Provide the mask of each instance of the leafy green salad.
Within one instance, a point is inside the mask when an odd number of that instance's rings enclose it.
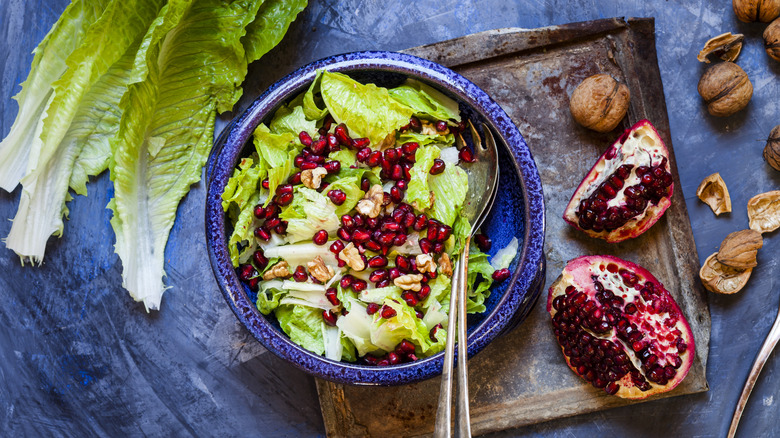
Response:
[[[320,71],[308,90],[277,110],[268,125],[261,124],[253,134],[254,151],[239,162],[223,193],[223,207],[233,228],[228,242],[231,259],[239,277],[264,315],[274,314],[280,326],[293,342],[328,359],[383,366],[412,361],[444,350],[450,289],[455,256],[473,229],[462,213],[468,190],[468,165],[476,159],[468,146],[457,149],[455,138],[466,133],[457,102],[428,85],[410,78],[394,89],[359,83],[345,74]],[[509,277],[508,267],[518,250],[517,238],[489,258],[491,239],[478,233],[469,257],[467,309],[469,313],[484,312],[492,283]]]

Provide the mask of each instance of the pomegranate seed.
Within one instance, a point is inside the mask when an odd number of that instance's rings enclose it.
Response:
[[[324,310],[322,314],[323,319],[327,325],[335,326],[336,324],[337,319],[337,315],[335,314],[330,310]]]
[[[491,249],[492,245],[492,240],[484,234],[477,234],[475,237],[475,241],[479,249],[483,252],[487,253]]]
[[[431,292],[431,288],[429,285],[425,284],[426,285],[422,285],[420,291],[418,292],[418,296],[420,300],[424,300],[430,293]]]
[[[366,230],[358,228],[352,234],[352,241],[356,242],[357,243],[362,243],[366,242],[370,239],[370,235]]]
[[[415,142],[407,142],[407,143],[402,144],[401,149],[403,153],[407,158],[410,156],[414,156],[415,153],[419,146],[419,144]]]
[[[339,161],[335,160],[325,162],[324,166],[325,170],[329,173],[337,173],[341,169],[341,165]]]
[[[388,271],[389,279],[394,280],[402,275],[402,273],[399,268],[395,267],[396,268],[390,268]]]
[[[349,242],[353,239],[349,231],[345,228],[339,228],[337,232],[337,234],[338,238],[344,241]]]
[[[360,148],[356,155],[356,160],[359,162],[366,162],[368,158],[372,151],[369,147],[365,147],[361,149]]]
[[[310,161],[305,161],[301,164],[300,168],[303,170],[310,170],[319,167],[317,163]]]
[[[400,254],[396,256],[395,263],[397,268],[404,272],[408,273],[410,269],[410,264],[409,259]]]
[[[354,218],[350,215],[348,214],[344,214],[346,215],[342,215],[340,219],[342,224],[345,228],[352,228],[355,226],[355,222]]]
[[[422,128],[422,124],[420,120],[416,117],[412,116],[410,119],[409,125],[409,129],[410,129],[415,132],[420,132]]]
[[[335,190],[330,190],[327,194],[332,203],[338,206],[342,205],[346,200],[346,194],[341,190],[337,189]]]
[[[392,245],[393,242],[395,238],[396,234],[392,232],[385,232],[383,233],[382,233],[379,239],[378,238],[380,244],[383,245],[388,245],[386,246]]]
[[[414,223],[416,218],[414,214],[415,213],[409,212],[405,214],[405,215],[403,223],[403,226],[407,228],[412,227]]]
[[[301,131],[299,134],[299,139],[302,145],[307,146],[307,147],[312,145],[312,139],[310,135],[305,131]]]
[[[441,225],[438,230],[438,240],[441,242],[445,242],[450,237],[452,233],[452,229],[450,226],[446,225]]]
[[[393,246],[401,246],[405,244],[407,239],[407,235],[402,233],[398,233],[400,234],[396,234],[393,240]]]
[[[430,338],[432,342],[438,342],[436,338],[436,334],[438,331],[438,330],[442,328],[442,325],[440,324],[436,324],[429,332],[429,338]]]
[[[259,227],[254,230],[254,235],[255,237],[264,241],[268,241],[269,240],[271,236],[268,230],[265,229],[261,227]]]
[[[436,124],[436,130],[439,132],[443,132],[447,131],[448,127],[447,122],[442,120],[439,120]]]
[[[359,293],[367,288],[367,283],[365,280],[359,279],[353,279],[352,284],[352,288],[354,291]]]
[[[262,180],[261,185],[264,189],[268,190],[269,188],[269,182],[268,178]]]
[[[302,265],[298,265],[295,270],[293,274],[293,277],[296,282],[304,282],[308,279],[308,275],[305,269]]]
[[[313,242],[318,245],[324,245],[328,240],[329,236],[327,231],[325,230],[319,230],[314,234],[313,238]]]
[[[380,305],[376,303],[368,303],[366,307],[366,312],[368,315],[372,315],[378,311],[380,309]]]
[[[374,271],[369,275],[369,281],[373,283],[377,283],[388,278],[388,274],[387,270],[383,269],[378,269]]]
[[[402,298],[406,303],[409,307],[413,307],[417,305],[418,303],[417,297],[416,297],[414,293],[410,291],[407,291],[402,294]]]
[[[310,146],[311,154],[316,155],[322,155],[325,153],[327,144],[327,138],[321,137],[313,142]]]
[[[424,229],[428,226],[428,219],[426,215],[425,214],[421,214],[417,216],[413,225],[413,229],[418,232]]]
[[[418,359],[416,355],[414,354],[411,354],[407,355],[407,360],[411,362],[417,361]]]
[[[371,141],[367,138],[359,138],[351,140],[353,141],[353,146],[359,149],[362,148],[369,146],[370,142]]]
[[[379,252],[382,248],[380,244],[374,241],[369,241],[365,243],[365,247],[370,250],[375,252]]]
[[[267,220],[277,216],[280,211],[280,209],[278,205],[271,203],[273,204],[270,204],[266,207],[265,218]]]
[[[237,274],[240,280],[245,282],[248,281],[257,274],[255,268],[250,264],[246,264],[240,266],[237,270]]]
[[[376,288],[382,288],[387,287],[391,285],[391,281],[389,279],[385,279],[380,281],[375,284]]]
[[[253,210],[254,216],[259,219],[260,219],[264,218],[265,214],[265,210],[261,204],[257,204],[254,208]]]
[[[293,199],[293,193],[283,193],[285,194],[280,195],[277,200],[276,202],[280,205],[285,206],[291,203]]]
[[[411,170],[413,166],[411,162],[405,162],[401,165],[403,166],[404,178],[406,180],[410,180],[411,178]]]
[[[257,249],[253,254],[253,259],[258,269],[262,270],[266,268],[268,264],[269,261],[267,257],[266,258],[262,249]]]
[[[362,191],[366,192],[369,191],[370,187],[370,181],[367,177],[363,177],[361,180],[361,184],[360,186]]]
[[[476,161],[476,160],[472,151],[467,147],[463,147],[459,152],[459,156],[460,160],[461,160],[468,163],[472,163]]]
[[[382,162],[382,152],[378,151],[373,151],[369,156],[366,162],[366,164],[370,167],[375,167],[379,166]]]
[[[388,265],[388,261],[386,257],[381,255],[377,255],[368,260],[368,266],[375,268],[379,268],[384,267]]]
[[[332,253],[337,254],[343,250],[345,246],[344,243],[340,240],[336,240],[330,245],[329,249]]]
[[[365,224],[367,228],[373,230],[377,228],[379,224],[379,220],[376,218],[370,218],[370,217],[365,220]]]
[[[353,146],[353,140],[349,137],[348,130],[345,124],[341,123],[334,129],[334,134],[338,141],[341,145],[349,147]]]
[[[427,239],[432,242],[436,242],[438,240],[439,234],[439,227],[437,226],[429,226],[427,230]]]
[[[288,224],[286,221],[280,221],[280,223],[274,227],[274,231],[278,234],[281,235],[285,234],[287,230]]]
[[[394,317],[397,313],[392,307],[385,305],[381,308],[381,317],[387,319]]]
[[[433,248],[432,249],[433,245],[430,240],[426,238],[423,238],[418,241],[421,250],[423,254],[427,254],[431,252]]]
[[[434,159],[433,163],[430,169],[429,173],[433,175],[441,174],[445,169],[446,165],[444,161],[440,159],[436,158],[438,159]]]
[[[396,185],[392,187],[391,186],[390,193],[391,199],[394,203],[398,204],[402,202],[404,195],[403,191]]]
[[[385,359],[383,359],[377,362],[377,366],[388,366],[389,364],[389,360]]]
[[[340,287],[344,290],[348,289],[352,285],[354,278],[354,277],[348,274],[343,276],[340,280]]]
[[[432,252],[438,254],[443,252],[444,247],[442,242],[438,242],[434,244],[432,248]]]
[[[391,179],[395,181],[399,181],[403,179],[404,179],[404,173],[403,168],[400,164],[396,164],[392,166],[391,175]]]
[[[415,345],[411,342],[405,339],[398,344],[394,350],[395,351],[399,353],[400,355],[404,355],[415,352]]]
[[[332,287],[326,290],[325,295],[329,302],[334,306],[339,306],[341,303],[337,296],[337,289]]]

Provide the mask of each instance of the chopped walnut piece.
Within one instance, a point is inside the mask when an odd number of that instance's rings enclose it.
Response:
[[[320,187],[322,178],[327,174],[327,170],[322,167],[316,167],[318,168],[302,170],[301,175],[301,181],[304,186],[308,188],[316,190]]]
[[[703,179],[697,190],[697,195],[700,200],[709,205],[715,214],[727,213],[732,211],[730,196],[726,185],[719,173],[715,173]]]
[[[421,290],[421,282],[423,278],[423,274],[408,274],[397,277],[393,280],[394,284],[402,289],[407,290],[411,290],[416,292]]]
[[[333,277],[335,273],[332,267],[326,266],[324,262],[320,256],[316,256],[312,262],[308,262],[307,265],[310,274],[315,278],[321,282],[325,283]]]
[[[263,280],[266,281],[271,280],[277,278],[288,278],[291,274],[288,269],[288,263],[285,261],[281,261],[266,271],[263,275]]]
[[[439,267],[441,274],[448,276],[446,277],[451,277],[453,273],[452,269],[452,265],[449,257],[447,253],[443,253],[441,257],[440,257],[438,261]]]
[[[381,213],[384,199],[384,194],[382,186],[378,184],[374,184],[365,195],[364,198],[359,201],[355,209],[360,213],[372,218],[376,218]]]
[[[433,257],[429,254],[418,254],[416,257],[416,264],[418,271],[422,273],[431,272],[435,272],[437,267],[435,261],[434,263]]]
[[[343,260],[349,267],[356,271],[361,271],[365,269],[365,264],[358,250],[351,241],[344,248],[338,255],[339,259]]]

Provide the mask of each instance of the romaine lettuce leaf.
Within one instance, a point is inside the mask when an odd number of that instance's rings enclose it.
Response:
[[[301,131],[305,131],[312,136],[317,130],[316,125],[316,121],[312,120],[308,120],[305,116],[302,104],[302,95],[300,99],[296,99],[288,105],[284,105],[277,110],[269,127],[270,131],[275,134],[288,133],[298,136]]]
[[[490,295],[490,287],[493,281],[492,276],[494,270],[488,261],[488,256],[472,246],[469,251],[469,259],[467,276],[467,280],[469,293],[467,299],[467,313],[480,313],[486,310],[484,303],[485,299]]]
[[[404,303],[400,303],[392,299],[386,299],[383,304],[396,310],[396,316],[389,318],[382,318],[378,313],[374,314],[371,326],[371,342],[386,351],[393,351],[396,345],[405,339],[415,344],[422,356],[428,356],[442,350],[445,342],[431,342],[429,335],[429,330],[423,321],[416,317],[414,309]]]
[[[266,176],[266,170],[259,162],[256,166],[252,157],[242,158],[239,164],[239,168],[234,171],[233,176],[229,179],[225,189],[221,197],[223,198],[222,206],[224,211],[227,211],[231,203],[236,205],[241,211],[247,205],[250,199],[258,190],[260,181]]]
[[[328,110],[336,122],[346,124],[352,137],[368,137],[372,145],[378,145],[390,134],[402,126],[409,123],[413,110],[391,98],[386,89],[372,84],[362,84],[343,74],[324,71],[321,77],[320,87],[322,98]]]
[[[316,354],[320,355],[324,354],[325,350],[322,325],[324,324],[322,317],[322,310],[305,306],[297,305],[281,305],[275,309],[275,315],[282,329],[290,338],[296,344]]]
[[[360,176],[346,176],[338,179],[332,182],[324,192],[326,193],[331,190],[342,190],[346,195],[346,199],[342,205],[336,206],[335,213],[338,218],[345,214],[354,208],[360,199],[362,199],[365,194],[365,192],[360,189]]]
[[[431,211],[431,216],[443,223],[452,226],[457,218],[459,213],[462,209],[468,190],[468,175],[465,170],[458,166],[447,165],[442,173],[435,175],[429,175],[428,180],[430,189],[434,194],[435,202]]]
[[[519,242],[517,237],[513,237],[509,244],[503,248],[499,249],[491,259],[491,266],[496,270],[508,268],[514,258],[517,254],[519,246]]]
[[[113,212],[112,223],[116,237],[116,251],[123,263],[123,285],[137,301],[143,301],[147,309],[158,309],[164,288],[162,280],[165,248],[169,232],[173,224],[179,202],[189,190],[190,185],[198,181],[212,143],[215,111],[231,108],[241,93],[240,85],[246,72],[245,52],[240,42],[247,24],[254,18],[259,4],[250,0],[236,1],[229,4],[219,0],[206,0],[193,3],[189,0],[171,0],[159,18],[162,25],[146,34],[143,44],[150,47],[143,58],[137,58],[136,62],[146,73],[144,80],[131,84],[121,103],[124,112],[117,135],[112,141],[111,177],[114,183],[114,198],[109,205]]]
[[[318,70],[314,80],[304,95],[303,104],[304,113],[307,119],[320,121],[322,119],[329,113],[323,101],[320,88],[322,75],[325,70]]]
[[[69,56],[84,42],[84,38],[90,26],[97,21],[111,1],[107,0],[96,0],[92,1],[74,0],[63,12],[60,17],[34,51],[34,58],[27,78],[21,85],[21,91],[13,98],[19,103],[19,110],[9,133],[0,144],[0,188],[10,192],[16,187],[28,169],[28,158],[34,143],[40,143],[40,134],[49,104],[53,96],[53,83],[59,79],[67,69]]]
[[[405,198],[405,202],[411,205],[421,211],[428,209],[432,206],[431,202],[430,189],[428,184],[429,172],[434,160],[439,157],[441,150],[435,146],[430,145],[426,146],[422,146],[415,152],[415,163],[410,172],[411,176]]]
[[[247,26],[246,35],[241,38],[241,42],[244,47],[248,63],[255,62],[279,43],[287,31],[291,23],[295,18],[306,6],[308,0],[266,0],[258,2],[262,4],[256,14],[256,18]]]
[[[396,141],[401,144],[409,142],[415,142],[422,146],[433,144],[448,146],[454,145],[455,141],[455,138],[453,134],[439,135],[429,135],[420,133],[416,133],[410,130],[408,130],[399,134]]]
[[[286,240],[289,244],[310,239],[316,230],[325,230],[331,235],[335,233],[340,225],[339,218],[336,214],[336,207],[326,195],[302,186],[297,186],[292,203],[280,214],[280,218],[288,221]]]
[[[428,85],[414,79],[407,79],[404,84],[398,87],[388,90],[391,97],[414,110],[417,116],[433,120],[451,120],[459,123],[461,119],[457,102],[456,102]]]

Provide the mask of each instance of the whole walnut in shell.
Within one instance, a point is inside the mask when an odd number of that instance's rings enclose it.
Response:
[[[759,21],[767,23],[771,21],[780,15],[780,0],[733,0],[733,8],[736,15],[739,20],[745,22],[754,22]]]
[[[574,118],[580,125],[598,132],[608,132],[614,129],[623,118],[627,112],[630,99],[630,92],[627,86],[619,82],[607,74],[598,74],[588,77],[579,84],[572,94],[570,101],[570,110]]]
[[[737,65],[731,62],[722,62],[709,67],[700,80],[698,86],[698,91],[706,103],[708,111],[711,115],[719,117],[727,117],[745,108],[751,99],[753,92],[753,87],[745,71]]]
[[[773,21],[764,31],[763,36],[766,51],[769,56],[775,60],[780,61],[780,18]]]
[[[776,170],[780,171],[780,125],[774,127],[770,134],[763,152],[763,156],[767,163]]]

